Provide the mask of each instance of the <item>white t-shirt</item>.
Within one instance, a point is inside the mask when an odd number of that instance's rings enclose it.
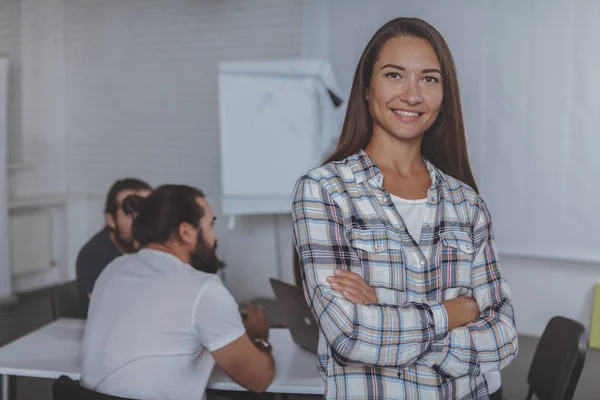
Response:
[[[390,195],[397,210],[401,216],[405,224],[408,231],[418,244],[420,237],[423,223],[425,215],[427,199],[407,200],[391,194]]]
[[[426,208],[427,199],[407,200],[391,194],[390,195],[395,206],[402,218],[410,235],[419,243],[420,236],[424,219]],[[485,374],[485,376],[488,386],[489,394],[496,392],[501,387],[501,376],[499,371],[493,371]]]
[[[102,393],[129,398],[152,399],[202,399],[215,362],[210,352],[220,349],[241,337],[245,332],[236,302],[217,276],[198,271],[170,254],[156,250],[144,249],[136,254],[119,257],[109,264],[95,283],[83,340],[83,371],[81,381],[83,386]]]

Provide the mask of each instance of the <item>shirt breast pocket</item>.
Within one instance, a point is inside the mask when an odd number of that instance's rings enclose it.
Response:
[[[472,239],[470,233],[461,231],[447,231],[445,232],[440,232],[440,240],[438,248],[439,254],[442,282],[442,288],[446,290],[451,289],[470,289],[472,285],[472,265],[474,257],[474,248]],[[456,296],[467,294],[467,290],[457,290]],[[444,296],[448,298],[455,296]]]
[[[405,289],[405,279],[403,263],[403,252],[401,238],[397,233],[384,229],[356,229],[351,231],[351,244],[357,254],[361,264],[365,282],[375,289],[379,303],[394,304],[400,304],[404,298],[403,293]]]

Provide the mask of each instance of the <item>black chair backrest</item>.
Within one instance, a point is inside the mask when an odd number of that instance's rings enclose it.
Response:
[[[51,297],[52,319],[65,318],[87,318],[81,301],[76,281],[70,281],[55,288]]]
[[[52,389],[53,400],[134,400],[99,393],[85,388],[75,381],[68,377],[63,375],[58,378],[53,384]]]
[[[540,400],[568,400],[572,399],[584,365],[587,348],[587,338],[584,326],[578,322],[558,316],[551,319],[547,325],[537,346],[529,371],[527,379],[530,387],[527,399],[531,399],[533,394]]]

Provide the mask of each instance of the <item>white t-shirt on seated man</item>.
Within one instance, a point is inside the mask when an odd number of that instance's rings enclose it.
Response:
[[[139,213],[133,225],[134,236],[144,248],[137,253],[117,258],[102,272],[95,285],[84,335],[82,385],[97,392],[136,399],[202,399],[215,362],[239,385],[256,392],[264,391],[273,379],[274,367],[268,342],[268,326],[264,309],[249,307],[245,326],[241,319],[236,302],[213,271],[202,272],[203,265],[216,266],[214,261],[217,236],[213,229],[215,217],[200,191],[186,186],[167,185],[159,188],[145,200],[140,198],[130,200],[127,205]]]

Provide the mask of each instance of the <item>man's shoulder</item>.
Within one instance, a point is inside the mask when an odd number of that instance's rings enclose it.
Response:
[[[86,242],[78,253],[77,263],[85,261],[87,263],[91,262],[95,264],[98,263],[104,263],[112,261],[118,255],[116,247],[110,239],[109,233],[107,229],[102,229]]]
[[[193,284],[198,298],[202,298],[206,300],[210,303],[211,299],[217,301],[222,301],[235,302],[235,299],[229,290],[218,276],[214,274],[210,274],[197,271],[199,273],[194,274],[194,278],[188,281]]]
[[[80,253],[85,253],[101,249],[107,247],[108,242],[112,243],[110,240],[110,236],[109,232],[105,227],[103,229],[94,234],[81,248]]]
[[[214,274],[207,273],[191,269],[192,270],[187,281],[199,289],[206,290],[206,288],[214,288],[217,290],[228,290],[225,286],[220,277]]]
[[[218,275],[202,272],[194,269],[188,265],[185,265],[185,267],[172,270],[166,276],[162,275],[160,279],[162,280],[164,284],[178,292],[178,296],[183,297],[191,296],[195,298],[204,292],[210,292],[214,293],[218,292],[227,291],[227,289]]]

